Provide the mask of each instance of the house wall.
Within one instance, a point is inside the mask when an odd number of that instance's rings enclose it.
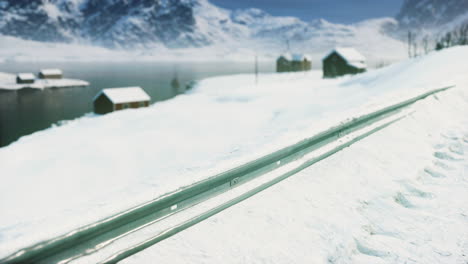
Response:
[[[324,78],[332,78],[345,75],[348,74],[355,74],[365,72],[365,69],[359,69],[348,65],[347,61],[340,56],[335,52],[323,60],[323,74]]]
[[[94,101],[93,106],[94,104],[94,112],[98,114],[105,114],[114,111],[114,106],[112,102],[103,94],[102,94]]]
[[[64,77],[61,75],[45,75],[41,73],[38,74],[39,78],[44,79],[61,79]]]
[[[34,83],[34,80],[24,80],[18,77],[16,79],[17,84],[30,84]]]
[[[103,114],[115,111],[122,110],[130,108],[137,109],[135,108],[148,107],[150,103],[151,102],[147,101],[135,102],[114,104],[105,96],[103,95],[101,96],[95,100],[94,104],[96,113]],[[103,99],[100,98],[105,98]]]
[[[307,71],[311,70],[311,66],[312,66],[311,62],[307,60],[301,61],[289,61],[283,58],[279,58],[277,61],[277,72],[290,72]]]
[[[289,72],[291,67],[290,62],[282,57],[277,60],[277,72]]]

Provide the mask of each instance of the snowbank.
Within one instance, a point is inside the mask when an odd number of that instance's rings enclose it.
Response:
[[[465,59],[468,55],[468,47],[452,49],[357,76],[331,80],[322,80],[320,72],[260,75],[259,84],[255,85],[254,75],[241,75],[213,78],[202,81],[190,94],[178,96],[174,100],[158,103],[146,109],[122,111],[99,117],[85,117],[23,138],[0,151],[2,183],[0,187],[0,256],[4,256],[19,248],[65,232],[152,199],[165,193],[223,171],[310,136],[348,118],[379,108],[382,104],[408,97],[420,92],[446,85],[448,80],[462,86],[468,84]]]

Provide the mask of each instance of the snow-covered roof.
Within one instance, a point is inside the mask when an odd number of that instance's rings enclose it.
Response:
[[[367,65],[363,62],[348,62],[348,65],[352,66],[358,69],[366,69],[367,67]]]
[[[144,101],[150,101],[150,96],[140,87],[125,87],[123,88],[110,88],[104,89],[99,93],[95,96],[94,100],[95,100],[102,94],[103,94],[113,102],[114,104],[121,103],[139,102]]]
[[[279,58],[285,58],[287,60],[292,60],[292,55],[289,53],[284,53],[286,54],[281,54]]]
[[[292,54],[290,53],[287,53],[283,54],[279,57],[284,57],[286,59],[290,61],[303,61],[304,59],[311,60],[311,56],[305,54],[297,53]]]
[[[62,70],[58,69],[43,69],[39,71],[41,72],[40,73],[44,75],[62,75]]]
[[[324,59],[328,58],[331,54],[335,52],[339,54],[344,59],[348,62],[365,62],[366,60],[366,58],[354,48],[336,48],[326,55]]]
[[[22,80],[34,80],[35,78],[34,74],[30,73],[21,73],[17,74],[17,77]]]

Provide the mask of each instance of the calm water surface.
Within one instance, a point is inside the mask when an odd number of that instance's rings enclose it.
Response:
[[[209,63],[158,63],[150,62],[128,63],[47,63],[43,62],[27,63],[12,63],[0,63],[0,71],[9,73],[28,72],[37,72],[42,68],[61,68],[64,72],[65,78],[81,79],[90,82],[90,86],[85,88],[68,88],[37,90],[29,89],[9,92],[0,92],[0,146],[6,146],[20,137],[49,127],[58,121],[76,118],[93,111],[92,102],[93,97],[103,88],[134,86],[140,86],[152,97],[152,103],[173,98],[177,93],[170,84],[176,74],[182,87],[192,81],[214,76],[244,73],[252,73],[254,69],[254,63],[215,62]],[[271,72],[275,69],[273,63],[261,63],[258,68],[262,72]]]

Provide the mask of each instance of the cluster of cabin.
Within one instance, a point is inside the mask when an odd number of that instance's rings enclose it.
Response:
[[[149,106],[150,101],[150,96],[140,87],[126,87],[124,88],[112,88],[104,89],[95,96],[94,101],[94,112],[100,114],[104,114],[115,111],[130,108],[137,108]],[[356,50],[352,48],[336,48],[327,54],[322,61],[324,78],[332,78],[350,74],[364,73],[367,69],[366,58]],[[312,69],[312,61],[310,56],[302,54],[291,54],[287,53],[278,58],[276,64],[277,72],[293,72],[308,71]],[[172,89],[179,91],[180,85],[176,77],[171,83]]]
[[[44,69],[39,71],[38,75],[37,75],[39,79],[61,79],[63,78],[63,74],[62,70],[58,69]],[[16,77],[16,83],[19,84],[32,84],[37,80],[36,76],[32,73],[18,73]]]
[[[322,60],[323,74],[324,78],[333,78],[349,74],[356,74],[364,72],[367,70],[366,58],[356,50],[353,48],[336,48],[327,54]],[[276,62],[276,66],[277,72],[286,72],[309,71],[312,67],[311,56],[300,54],[288,54],[280,55]]]
[[[141,87],[126,87],[122,88],[112,88],[104,89],[97,94],[94,98],[94,112],[100,114],[104,114],[115,111],[130,108],[137,108],[149,106],[151,98]],[[332,78],[350,74],[355,74],[365,72],[367,68],[366,58],[353,48],[336,48],[327,54],[322,61],[324,78]],[[276,67],[278,72],[291,72],[308,71],[312,69],[312,61],[310,56],[302,54],[290,54],[288,53],[280,56],[277,60]],[[41,71],[39,78],[61,78],[61,72],[56,72],[50,71]],[[181,86],[176,78],[171,83],[172,89],[177,89]],[[30,75],[24,76],[17,76],[26,79],[35,77]]]

